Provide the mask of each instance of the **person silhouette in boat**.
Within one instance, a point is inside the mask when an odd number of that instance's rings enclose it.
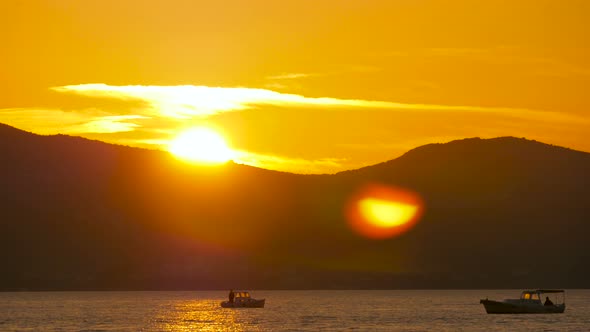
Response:
[[[550,300],[548,296],[547,295],[544,305],[547,306],[554,305],[554,303]]]
[[[229,293],[229,302],[232,303],[234,302],[234,299],[235,295],[233,289],[231,289]]]

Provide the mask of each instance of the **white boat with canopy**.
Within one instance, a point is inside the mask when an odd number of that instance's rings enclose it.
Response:
[[[551,289],[539,289],[535,290],[526,290],[522,292],[519,299],[507,299],[500,301],[485,299],[480,300],[480,303],[484,305],[485,309],[488,314],[521,314],[525,313],[530,314],[553,313],[563,313],[565,309],[565,290]]]
[[[250,296],[249,292],[245,291],[233,291],[233,289],[230,293],[230,300],[221,302],[221,307],[226,308],[263,308],[265,304],[265,299],[255,299]]]

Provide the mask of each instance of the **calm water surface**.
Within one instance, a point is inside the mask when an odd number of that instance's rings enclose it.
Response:
[[[0,331],[320,331],[341,331],[346,330],[369,331],[502,331],[590,331],[590,290],[567,290],[567,306],[565,314],[519,315],[488,315],[479,302],[479,298],[501,299],[518,297],[521,290],[447,290],[441,291],[421,290],[387,291],[251,291],[254,298],[266,298],[266,306],[262,309],[223,309],[218,305],[228,295],[223,291],[171,292],[34,292],[0,293]]]

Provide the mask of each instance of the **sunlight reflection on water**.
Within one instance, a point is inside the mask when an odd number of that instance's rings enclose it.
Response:
[[[151,321],[151,327],[146,330],[173,331],[257,331],[260,330],[254,326],[249,326],[243,322],[237,321],[241,310],[248,310],[246,309],[235,310],[220,308],[219,301],[211,300],[201,300],[199,301],[188,301],[175,304],[173,308],[163,310]]]

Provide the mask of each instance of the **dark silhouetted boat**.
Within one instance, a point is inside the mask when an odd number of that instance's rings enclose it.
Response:
[[[555,313],[563,313],[565,309],[565,290],[545,289],[538,289],[536,290],[526,290],[522,292],[519,299],[507,299],[500,301],[485,299],[480,300],[480,303],[484,305],[485,309],[488,314],[532,314]],[[554,298],[555,303],[548,297]],[[544,296],[545,298],[545,302],[541,301]]]
[[[249,292],[245,291],[234,291],[234,296],[233,301],[225,301],[221,302],[221,307],[226,308],[263,308],[265,304],[265,299],[257,299],[251,298]]]

